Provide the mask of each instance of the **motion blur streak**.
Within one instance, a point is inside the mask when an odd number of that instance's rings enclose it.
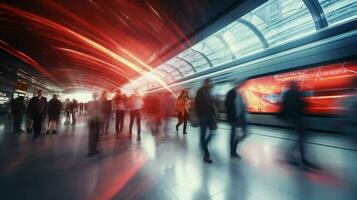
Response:
[[[149,77],[150,79],[150,81],[155,81],[155,80],[167,90],[171,93],[174,94],[171,90],[166,83],[157,76],[151,73],[147,74],[150,76],[143,76],[145,77]],[[152,68],[143,62],[138,58],[134,55],[132,54],[128,51],[124,49],[121,49],[121,50],[133,59],[138,62],[142,65],[151,70],[153,70]]]
[[[139,66],[133,63],[100,44],[91,39],[72,30],[62,25],[37,15],[15,8],[5,5],[0,5],[0,9],[2,9],[16,14],[29,20],[37,25],[41,25],[45,27],[48,27],[64,35],[69,37],[77,42],[87,45],[90,47],[94,48],[93,50],[101,52],[105,56],[109,56],[115,60],[112,60],[123,64],[142,75],[144,75],[147,71],[143,69]],[[166,83],[156,76],[155,76],[154,80],[168,90]],[[152,69],[150,66],[144,65],[145,68]],[[46,35],[49,36],[51,35]],[[142,63],[144,62],[139,62]]]
[[[95,34],[91,34],[91,36],[100,36],[99,40],[105,41],[109,41],[110,42],[112,46],[120,46],[118,43],[106,34],[98,29],[98,28],[90,24],[86,21],[82,19],[59,4],[54,1],[46,1],[46,5],[52,6],[53,7],[59,11],[57,12],[59,12],[66,15],[67,16],[72,20],[76,21],[77,22],[81,25],[94,32],[95,32]],[[94,2],[90,1],[90,2],[94,4]]]
[[[125,78],[129,80],[129,77],[126,76],[124,71],[120,68],[116,66],[102,60],[96,58],[88,54],[85,54],[81,52],[70,49],[59,47],[57,47],[57,49],[68,53],[77,59],[82,59],[88,61],[86,62],[91,62],[98,65],[104,65],[108,66],[108,69],[113,72],[116,73],[121,72],[119,73],[123,73],[119,75],[126,77]]]
[[[42,66],[37,62],[30,57],[25,54],[24,53],[19,51],[13,47],[1,40],[0,41],[0,48],[4,50],[22,60],[27,63],[33,67],[48,78],[55,80],[55,79],[50,73],[45,70],[43,66]]]
[[[147,159],[147,156],[144,157],[130,167],[128,170],[117,172],[120,174],[117,174],[115,178],[112,180],[114,180],[113,184],[109,187],[105,187],[107,188],[100,196],[95,199],[98,200],[110,200],[114,198],[117,194],[120,194],[120,192],[126,185],[135,175],[138,171],[143,165]],[[128,199],[130,199],[129,196]]]
[[[318,66],[306,69],[293,71],[284,73],[279,73],[274,75],[259,77],[248,80],[242,85],[241,90],[246,100],[248,111],[259,113],[277,113],[280,109],[281,99],[287,87],[287,85],[291,80],[295,80],[304,94],[304,98],[306,102],[306,114],[325,115],[339,115],[344,109],[343,103],[347,98],[356,95],[350,91],[355,87],[351,82],[352,78],[357,78],[357,63],[356,59],[351,61]]]

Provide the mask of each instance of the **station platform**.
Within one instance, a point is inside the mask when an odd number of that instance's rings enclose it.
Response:
[[[228,199],[251,200],[280,200],[317,199],[330,200],[337,199],[352,200],[357,199],[357,172],[355,168],[357,164],[357,151],[348,139],[338,135],[319,133],[311,133],[307,142],[309,159],[321,167],[322,171],[311,171],[287,164],[285,160],[286,151],[296,138],[286,129],[257,126],[250,126],[248,130],[250,135],[239,147],[239,153],[243,156],[241,160],[230,159],[228,150],[229,128],[227,124],[221,123],[210,145],[212,164],[203,163],[199,145],[199,128],[188,126],[188,134],[176,133],[174,129],[175,118],[170,121],[168,131],[155,136],[144,128],[141,142],[127,139],[127,125],[125,133],[116,138],[114,131],[114,125],[112,120],[110,135],[102,135],[100,141],[100,154],[92,157],[87,157],[88,136],[87,132],[86,119],[82,115],[75,126],[62,126],[58,135],[41,136],[36,142],[31,140],[32,134],[11,134],[11,122],[5,116],[0,119],[0,199],[87,199],[97,199],[101,200],[118,199],[186,200],[193,199],[204,199],[223,200]]]

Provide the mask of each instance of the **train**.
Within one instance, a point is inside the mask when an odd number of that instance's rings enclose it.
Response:
[[[289,128],[289,125],[277,117],[277,113],[279,109],[279,103],[286,88],[286,83],[291,80],[296,80],[299,84],[301,89],[304,93],[307,104],[307,110],[304,118],[306,122],[306,128],[313,130],[332,133],[337,133],[341,132],[340,119],[339,115],[343,107],[342,103],[345,98],[352,94],[347,91],[356,88],[351,88],[350,79],[357,76],[357,20],[345,24],[318,32],[314,35],[308,36],[302,39],[267,49],[252,55],[247,56],[230,63],[191,75],[177,82],[170,84],[170,88],[177,93],[183,89],[188,89],[190,96],[194,98],[197,89],[201,86],[203,79],[209,78],[213,81],[215,88],[213,92],[216,97],[221,121],[225,121],[225,114],[224,101],[225,95],[232,86],[231,82],[237,80],[245,80],[241,90],[247,103],[248,123],[267,126],[275,126]],[[165,89],[161,88],[150,91],[148,94],[155,94]],[[191,113],[194,114],[194,107]]]

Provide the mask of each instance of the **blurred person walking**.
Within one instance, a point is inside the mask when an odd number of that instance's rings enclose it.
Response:
[[[99,153],[98,148],[98,144],[101,126],[102,126],[102,102],[99,101],[101,100],[97,100],[98,95],[96,94],[98,93],[93,93],[93,100],[87,103],[88,123],[89,134],[88,145],[88,155],[89,157]]]
[[[9,100],[8,115],[8,119],[11,120],[12,119],[13,111],[15,100],[16,99],[12,98]]]
[[[85,117],[87,114],[87,103],[84,103],[83,106],[83,110]]]
[[[169,120],[172,114],[175,109],[174,108],[175,103],[175,99],[171,93],[167,91],[165,91],[161,96],[161,102],[160,107],[161,112],[160,114],[161,116],[162,130],[166,136],[168,129]]]
[[[115,110],[115,127],[117,137],[120,134],[118,133],[122,133],[123,129],[125,114],[126,95],[122,94],[120,90],[118,90],[114,98]]]
[[[29,99],[26,103],[26,110],[27,108],[26,115],[26,130],[28,134],[31,134],[33,129],[33,121],[31,116],[31,112],[30,114],[29,111],[28,106],[30,101]]]
[[[45,118],[46,118],[47,108],[47,100],[46,98],[42,96],[42,90],[40,90],[37,92],[37,96],[33,97],[30,101],[28,107],[28,111],[30,114],[33,121],[33,125],[34,133],[33,140],[36,140],[40,135],[42,128],[42,124]]]
[[[13,129],[14,133],[22,133],[25,131],[21,129],[21,128],[24,115],[26,112],[26,106],[24,96],[18,96],[13,102],[12,106],[13,122]]]
[[[283,119],[293,127],[295,131],[297,136],[297,140],[291,148],[290,154],[288,160],[291,164],[296,165],[301,165],[304,167],[306,167],[318,169],[318,167],[310,162],[306,158],[306,147],[305,142],[306,134],[304,130],[304,126],[303,115],[305,110],[306,104],[303,98],[303,94],[299,89],[296,81],[292,81],[289,83],[288,90],[284,94],[282,99],[281,108],[279,115],[279,117]],[[299,154],[301,158],[294,158],[296,150]]]
[[[82,115],[83,113],[83,106],[84,106],[83,102],[80,102],[79,105],[79,115]]]
[[[206,79],[203,86],[198,90],[195,100],[195,107],[197,115],[199,121],[200,131],[200,142],[204,155],[203,161],[208,163],[212,163],[212,162],[208,148],[208,146],[213,135],[215,130],[217,129],[218,114],[214,99],[211,93],[212,85],[210,79]],[[210,133],[208,136],[206,133],[208,128],[210,129]]]
[[[110,119],[112,111],[112,105],[111,100],[108,100],[108,96],[106,91],[103,91],[101,97],[100,96],[100,101],[102,105],[101,106],[102,110],[101,110],[103,118],[102,130],[102,134],[109,134],[108,130],[109,128]]]
[[[160,96],[156,95],[148,95],[143,99],[144,103],[143,107],[142,112],[146,118],[147,126],[147,128],[149,128],[152,134],[157,134],[160,132],[161,118],[161,100]]]
[[[187,123],[189,116],[190,100],[187,90],[183,90],[177,99],[176,104],[176,108],[178,112],[178,121],[176,125],[176,129],[177,133],[179,131],[179,127],[183,124],[183,134],[187,134],[186,130],[187,128]]]
[[[59,133],[57,132],[60,116],[62,109],[62,104],[58,98],[59,96],[55,94],[54,94],[52,99],[48,102],[48,107],[47,111],[48,117],[48,125],[47,132],[45,133],[49,134],[52,130],[53,135]]]
[[[246,107],[244,101],[240,92],[239,91],[240,85],[241,87],[241,82],[236,82],[234,88],[233,88],[227,93],[225,101],[225,105],[227,114],[227,120],[230,124],[231,126],[230,145],[230,154],[232,157],[240,159],[241,157],[237,152],[237,148],[238,144],[244,140],[246,138],[247,134],[246,127],[247,127],[246,116]],[[238,130],[236,129],[241,128],[243,133],[241,137],[237,135]]]
[[[71,124],[72,126],[76,124],[76,114],[78,110],[78,101],[76,99],[72,99],[72,101],[70,105],[70,110],[72,118],[72,124]]]
[[[141,123],[143,103],[143,99],[139,94],[137,90],[131,95],[130,100],[130,123],[129,128],[130,134],[130,138],[132,138],[132,129],[134,122],[135,121],[136,121],[137,131],[137,141],[140,141],[141,139]]]
[[[71,103],[70,99],[67,98],[64,103],[65,119],[64,125],[65,123],[65,125],[69,125],[70,124],[71,108]]]

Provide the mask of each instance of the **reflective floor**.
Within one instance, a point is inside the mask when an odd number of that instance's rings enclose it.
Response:
[[[239,151],[242,156],[242,160],[232,160],[228,153],[228,126],[221,123],[210,146],[213,164],[202,163],[202,157],[198,145],[198,128],[189,127],[188,135],[177,134],[172,128],[159,135],[154,135],[144,130],[142,134],[142,141],[128,140],[124,134],[116,139],[112,123],[110,135],[101,136],[100,149],[100,154],[91,158],[86,157],[87,151],[87,129],[84,117],[79,117],[77,126],[69,126],[61,127],[60,134],[56,135],[43,136],[33,143],[29,134],[11,134],[11,124],[4,116],[0,120],[0,199],[97,199],[101,200],[114,199],[145,199],[162,200],[214,199],[265,200],[316,199],[320,200],[339,199],[357,199],[357,152],[347,140],[338,136],[326,134],[315,134],[308,140],[309,159],[322,167],[322,171],[317,172],[305,170],[286,164],[285,159],[286,151],[290,144],[294,141],[294,137],[282,129],[253,126],[249,129],[251,136],[239,146]],[[174,120],[169,127],[174,127]]]

